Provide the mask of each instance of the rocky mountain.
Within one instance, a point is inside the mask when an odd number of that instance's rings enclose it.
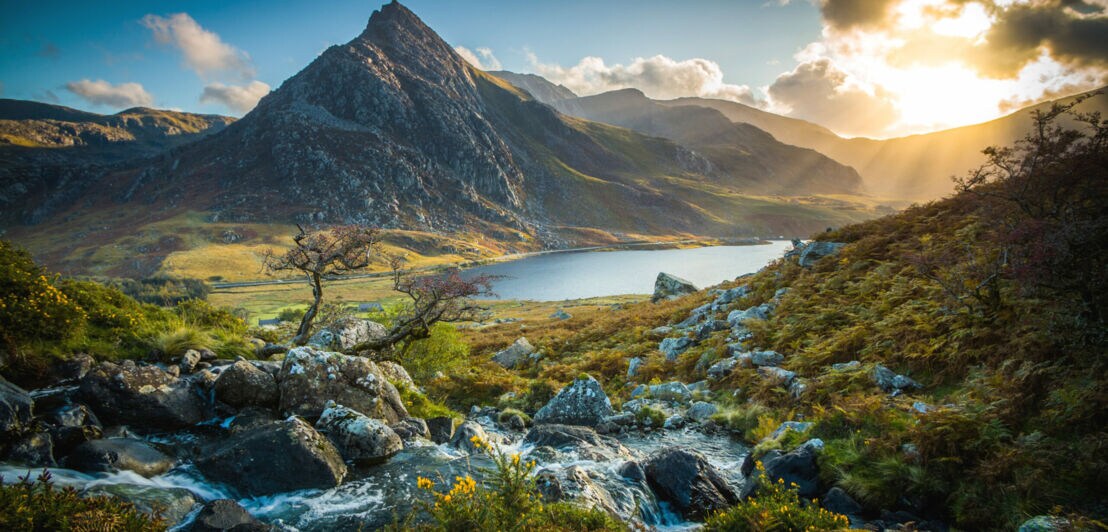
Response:
[[[813,149],[854,168],[860,173],[868,191],[881,196],[921,200],[933,199],[950,193],[954,189],[950,176],[960,176],[984,162],[981,150],[989,146],[1010,144],[1027,133],[1033,112],[1048,109],[1052,103],[1063,103],[1072,100],[1073,96],[1025,108],[998,119],[979,124],[930,133],[882,140],[863,138],[842,138],[826,128],[801,120],[784,117],[735,102],[700,98],[683,98],[659,103],[675,107],[700,106],[715,109],[734,122],[751,124],[770,133],[781,142]],[[1086,112],[1097,111],[1108,115],[1108,86],[1097,95],[1084,102],[1079,109]]]
[[[726,179],[740,184],[744,189],[761,193],[791,195],[860,193],[861,179],[853,169],[838,163],[816,151],[782,143],[761,129],[747,123],[734,123],[717,110],[699,106],[669,106],[650,99],[637,89],[624,89],[587,97],[554,100],[548,103],[566,114],[628,128],[645,134],[667,138],[693,149],[710,160]]]

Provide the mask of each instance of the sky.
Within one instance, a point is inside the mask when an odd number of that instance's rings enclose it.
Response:
[[[561,1],[477,0],[410,0],[403,2],[471,62],[483,69],[538,73],[582,95],[635,86],[656,99],[697,96],[731,100],[819,123],[845,136],[889,137],[982,122],[1043,100],[1096,88],[1108,84],[1108,0],[650,0]],[[240,116],[329,46],[357,37],[381,1],[152,1],[136,2],[0,2],[0,97],[39,100],[107,114],[138,105]]]

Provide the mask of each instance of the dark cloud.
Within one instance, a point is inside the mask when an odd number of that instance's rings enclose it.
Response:
[[[820,5],[823,18],[833,29],[847,30],[857,27],[866,28],[882,26],[889,18],[892,6],[896,4],[898,0],[821,0]]]
[[[996,12],[997,20],[984,36],[985,44],[976,48],[971,54],[974,64],[982,74],[998,78],[1012,77],[1027,64],[1036,60],[1044,49],[1058,62],[1074,67],[1108,67],[1108,15],[1105,8],[1080,2],[1053,1],[1033,4],[1018,4]],[[1080,10],[1070,7],[1080,3]]]

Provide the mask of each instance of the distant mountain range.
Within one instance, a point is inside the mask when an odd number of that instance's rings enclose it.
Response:
[[[564,87],[534,75],[497,72],[499,76],[528,91],[537,98],[567,114],[627,127],[646,133],[686,142],[690,136],[718,136],[712,132],[719,131],[718,120],[705,114],[703,109],[712,109],[736,124],[746,124],[768,133],[782,143],[814,150],[856,170],[861,175],[865,192],[884,198],[916,201],[937,199],[953,191],[952,176],[961,176],[984,161],[981,150],[992,145],[1009,145],[1029,131],[1033,111],[1048,109],[1052,103],[1065,103],[1080,95],[1060,99],[1025,108],[989,122],[930,133],[882,140],[863,138],[843,138],[823,126],[775,114],[736,102],[703,98],[681,98],[673,100],[649,100],[636,91],[621,90],[580,98]],[[1099,90],[1101,94],[1088,99],[1078,109],[1085,112],[1098,111],[1108,116],[1108,86]],[[648,101],[653,107],[664,106],[687,115],[686,120],[670,116],[664,125],[658,122],[658,111],[652,111],[654,118],[644,121],[643,116]],[[742,142],[728,138],[723,143],[740,147]],[[629,108],[629,100],[635,101],[634,108]],[[683,122],[679,127],[670,126],[675,122]]]

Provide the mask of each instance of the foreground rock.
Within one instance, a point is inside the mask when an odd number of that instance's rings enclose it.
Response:
[[[216,397],[221,401],[229,405],[240,408],[250,406],[271,407],[276,405],[279,397],[277,383],[274,377],[247,361],[238,361],[223,370],[215,382],[215,389]]]
[[[125,483],[119,484],[100,484],[82,491],[83,496],[110,496],[132,504],[140,511],[147,514],[153,514],[157,511],[170,524],[179,522],[185,518],[200,501],[190,490],[182,488],[166,488],[158,486],[149,486]]]
[[[361,464],[372,464],[382,462],[403,449],[403,443],[399,435],[385,423],[368,417],[356,411],[340,405],[330,405],[322,414],[315,427],[334,443],[344,459]]]
[[[258,496],[302,489],[334,487],[341,483],[347,472],[341,454],[329,440],[300,418],[293,417],[284,421],[244,431],[205,449],[196,461],[196,466],[209,479],[225,483],[247,495]]]
[[[696,452],[675,448],[658,450],[648,458],[644,468],[647,481],[660,499],[667,501],[686,518],[701,520],[713,512],[725,509],[737,503],[738,496],[730,485],[706,459]]]
[[[597,426],[605,417],[614,414],[610,401],[598,381],[589,376],[583,378],[579,378],[559,391],[559,393],[537,412],[533,419],[536,424],[544,424],[548,423],[572,425]]]
[[[162,474],[174,467],[175,460],[141,440],[131,439],[100,439],[86,442],[78,446],[67,459],[67,467],[85,472],[109,472],[128,470],[148,478]]]
[[[309,347],[297,347],[287,353],[279,375],[280,408],[287,413],[315,419],[322,413],[329,399],[376,419],[381,419],[391,424],[409,417],[397,390],[375,363],[366,358],[319,350]]]
[[[608,436],[602,436],[589,427],[552,424],[537,426],[531,429],[524,438],[523,443],[537,447],[549,447],[556,450],[576,452],[581,459],[592,460],[610,460],[616,457],[629,456],[630,452],[616,439]]]
[[[467,420],[457,426],[450,440],[450,445],[456,448],[465,450],[471,454],[478,451],[477,445],[477,441],[489,443],[489,435],[479,423]]]
[[[273,529],[252,516],[240,505],[236,501],[229,499],[218,499],[206,503],[199,513],[189,529],[192,532],[214,532],[218,531],[255,532],[267,531]]]
[[[324,350],[333,350],[346,351],[363,342],[384,338],[387,334],[387,330],[384,325],[367,319],[355,318],[346,318],[327,328],[320,330],[309,339],[308,344]]]
[[[105,423],[120,425],[136,425],[144,428],[165,429],[169,430],[187,427],[204,419],[205,403],[190,381],[178,378],[155,366],[137,366],[131,360],[119,365],[104,361],[92,368],[80,383],[79,396],[83,403],[93,405],[98,417]]]
[[[508,369],[513,369],[523,364],[528,360],[528,356],[536,350],[528,341],[525,337],[520,337],[509,347],[495,354],[492,358],[493,361]]]
[[[33,416],[33,401],[28,392],[0,377],[0,452],[8,444],[14,441],[30,426]]]
[[[662,272],[657,275],[652,299],[652,303],[657,301],[675,299],[682,296],[694,293],[699,289],[689,281],[666,273]]]

